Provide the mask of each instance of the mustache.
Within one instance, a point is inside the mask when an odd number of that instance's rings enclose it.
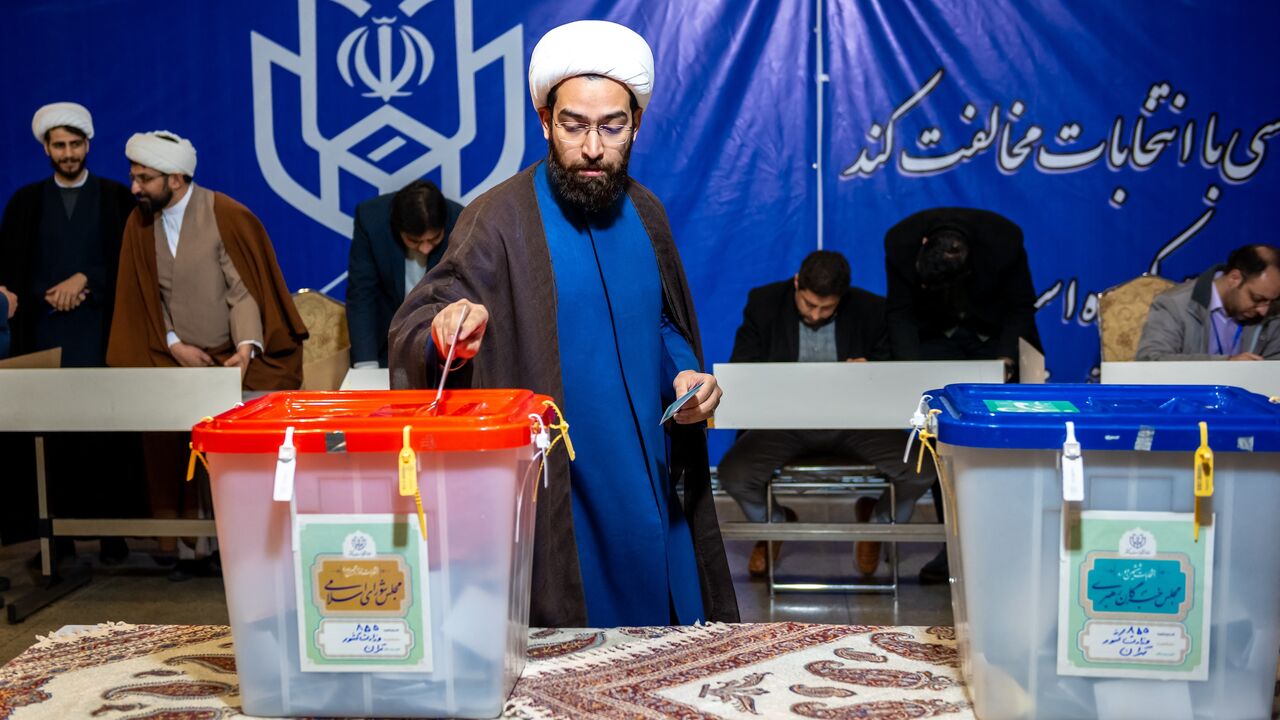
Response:
[[[611,164],[604,162],[603,158],[597,159],[586,160],[569,164],[565,166],[569,171],[586,170],[610,170],[616,168],[618,164]]]

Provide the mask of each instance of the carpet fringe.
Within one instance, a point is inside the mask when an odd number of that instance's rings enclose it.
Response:
[[[52,632],[46,635],[36,635],[36,641],[32,648],[45,649],[64,644],[75,643],[87,639],[106,637],[116,633],[132,630],[138,626],[125,622],[113,621],[87,627],[68,633]]]
[[[728,624],[718,622],[676,627],[666,636],[655,641],[636,637],[635,641],[606,647],[584,650],[574,654],[571,659],[562,657],[554,659],[554,667],[540,667],[551,663],[530,662],[526,664],[523,676],[536,677],[548,672],[561,673],[606,668],[620,661],[709,640],[731,632],[733,628]]]

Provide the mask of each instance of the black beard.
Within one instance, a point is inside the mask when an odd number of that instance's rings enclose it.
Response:
[[[611,168],[603,164],[588,164],[571,169],[562,164],[553,144],[549,141],[548,161],[550,185],[558,200],[588,215],[597,215],[612,208],[625,192],[628,184],[629,145],[623,150],[621,160],[617,167]],[[587,168],[604,171],[603,178],[585,178],[578,175],[576,170]]]
[[[173,195],[173,191],[169,188],[165,186],[165,195],[158,199],[159,203],[153,203],[152,198],[145,194],[140,194],[135,196],[143,212],[149,215],[153,215],[168,206],[172,199]]]
[[[77,167],[73,174],[68,174],[62,170],[61,165],[50,157],[50,162],[56,174],[65,180],[72,181],[77,180],[86,167],[83,161],[79,162]]]

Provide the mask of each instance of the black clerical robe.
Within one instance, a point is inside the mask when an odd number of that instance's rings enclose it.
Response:
[[[11,323],[11,356],[61,346],[63,367],[103,367],[113,311],[116,279],[123,229],[136,203],[126,186],[91,173],[76,193],[69,215],[61,191],[51,176],[20,188],[9,200],[0,219],[0,283],[19,296],[19,307]],[[140,451],[137,436],[129,433],[55,433],[45,437],[46,472],[51,510],[56,517],[127,517],[142,511]],[[31,437],[25,434],[0,435],[0,453],[8,459],[6,501],[0,504],[0,541],[11,543],[33,537],[36,529],[35,471]],[[76,309],[58,313],[44,300],[45,291],[79,271],[88,277],[86,298]],[[91,471],[82,458],[94,458]]]
[[[114,302],[116,276],[124,225],[136,202],[126,186],[91,173],[78,193],[72,213],[68,216],[58,187],[52,177],[21,187],[7,203],[0,224],[0,283],[19,296],[19,308],[11,324],[12,356],[62,346],[63,367],[103,367]],[[79,307],[67,312],[54,311],[44,298],[45,291],[77,272],[86,274],[88,294]]]

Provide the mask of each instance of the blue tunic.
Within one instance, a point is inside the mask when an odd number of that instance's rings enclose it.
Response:
[[[589,221],[567,217],[552,194],[545,165],[534,173],[537,197],[551,257],[556,289],[558,338],[566,412],[578,458],[570,467],[574,527],[590,626],[691,624],[704,618],[691,534],[669,475],[667,437],[659,422],[664,406],[675,398],[671,382],[679,370],[699,368],[688,342],[677,331],[664,313],[661,281],[651,241],[630,200],[624,196],[614,216]]]

